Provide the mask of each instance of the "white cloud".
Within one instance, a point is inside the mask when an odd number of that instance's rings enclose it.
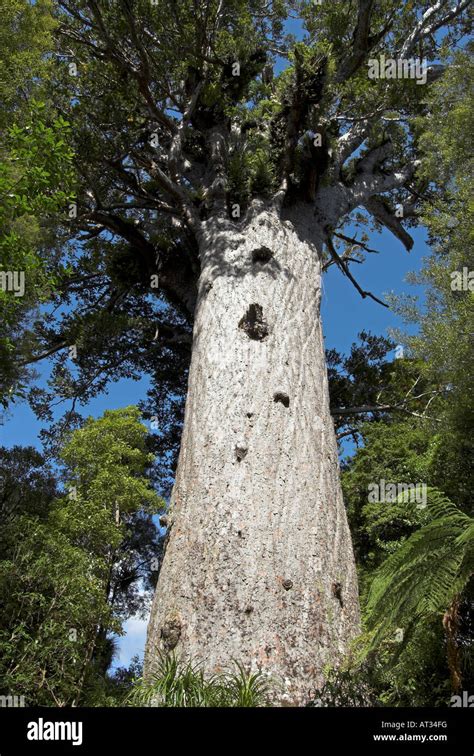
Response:
[[[118,651],[113,663],[113,668],[128,666],[133,656],[137,654],[143,659],[146,640],[146,634],[148,623],[148,618],[144,619],[137,617],[132,617],[125,622],[123,627],[125,634],[117,639]]]

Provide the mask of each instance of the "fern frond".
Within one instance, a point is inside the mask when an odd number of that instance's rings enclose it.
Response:
[[[440,492],[435,489],[428,489],[428,507],[433,519],[404,542],[398,550],[384,562],[375,575],[369,593],[366,610],[367,627],[372,634],[369,650],[375,648],[382,639],[399,627],[403,627],[406,634],[415,623],[437,613],[444,612],[456,595],[462,592],[474,570],[474,520],[465,514]]]

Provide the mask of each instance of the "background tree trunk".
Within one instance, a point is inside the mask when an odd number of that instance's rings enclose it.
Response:
[[[241,226],[222,220],[209,220],[200,239],[202,267],[196,313],[185,420],[170,519],[171,529],[150,618],[144,672],[149,676],[160,651],[172,651],[202,663],[208,672],[222,671],[236,659],[254,670],[262,669],[275,680],[275,703],[303,705],[322,682],[322,668],[342,656],[359,625],[357,582],[350,535],[340,488],[337,448],[329,406],[328,386],[320,318],[321,265],[316,234],[305,233],[305,223],[282,219],[275,211],[260,208]]]

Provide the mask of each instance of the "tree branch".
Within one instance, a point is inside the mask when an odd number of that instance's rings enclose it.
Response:
[[[351,282],[362,297],[363,298],[369,297],[383,306],[388,308],[388,305],[370,292],[363,290],[350,272],[347,261],[342,258],[337,252],[332,242],[332,240],[329,234],[326,235],[326,244],[330,253],[332,258],[343,273]]]
[[[463,13],[472,2],[472,0],[461,0],[455,3],[447,13],[437,18],[438,13],[447,7],[449,0],[438,0],[424,12],[420,20],[406,40],[400,50],[398,57],[403,58],[409,57],[420,40],[431,35],[445,25]]]
[[[338,139],[337,146],[337,163],[339,170],[344,163],[363,143],[367,137],[371,129],[372,123],[369,119],[364,119],[354,123],[350,129]]]
[[[347,436],[352,435],[355,442],[357,442],[357,436],[360,432],[360,431],[356,429],[351,428],[344,431],[340,432],[336,434],[336,440],[338,441]]]
[[[377,146],[370,149],[358,160],[356,168],[357,174],[369,175],[373,175],[375,168],[382,163],[387,158],[388,158],[393,151],[393,145],[391,140],[386,140]]]
[[[389,191],[393,189],[403,187],[414,174],[421,162],[420,160],[414,160],[411,164],[407,164],[402,168],[385,173],[380,172],[376,173],[362,173],[354,182],[350,188],[358,200],[356,204],[364,204],[365,200],[373,195]]]
[[[197,215],[187,192],[178,184],[168,177],[155,160],[149,160],[138,154],[133,151],[129,154],[134,157],[136,161],[144,167],[158,184],[163,191],[177,201],[178,205],[181,207],[184,218],[190,228],[195,231],[200,225]]]
[[[399,402],[383,404],[373,404],[345,407],[340,407],[331,409],[331,415],[334,417],[342,417],[349,415],[363,414],[396,411],[400,411],[413,416],[424,419],[429,419],[441,422],[436,418],[430,417],[426,415],[426,411],[436,395],[440,395],[440,391],[435,390],[424,392],[415,396],[409,396],[412,387],[406,396]],[[407,403],[423,398],[425,396],[430,396],[423,414],[409,409],[408,410]]]
[[[363,242],[358,240],[355,238],[349,237],[339,232],[333,232],[333,235],[339,238],[344,241],[353,245],[353,247],[359,247],[363,249],[367,252],[372,253],[379,254],[379,250],[371,248]]]
[[[414,241],[410,234],[406,231],[401,222],[387,207],[382,200],[375,197],[370,197],[364,202],[364,206],[373,217],[396,236],[402,243],[408,252],[413,248]]]
[[[374,35],[370,35],[370,25],[374,4],[374,0],[359,0],[357,23],[353,35],[353,39],[350,54],[342,61],[335,78],[337,83],[342,83],[351,77],[360,67],[364,62],[368,54],[385,36],[389,32],[396,14],[395,10],[391,13],[382,29]]]
[[[349,56],[344,59],[336,75],[336,82],[340,83],[349,78],[359,67],[362,63],[369,48],[369,37],[371,16],[374,4],[374,0],[359,0],[357,21],[353,36],[352,48]]]

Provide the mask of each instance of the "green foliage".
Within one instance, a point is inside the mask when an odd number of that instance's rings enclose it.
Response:
[[[183,707],[255,707],[268,705],[269,686],[267,678],[261,672],[253,673],[247,672],[241,664],[235,663],[236,671],[206,676],[201,667],[189,661],[185,663],[172,653],[159,658],[156,671],[149,680],[138,679],[127,700],[131,705],[138,706]]]
[[[472,85],[473,61],[467,52],[460,52],[444,77],[427,91],[425,112],[416,119],[417,138],[423,157],[422,174],[429,185],[424,197],[423,220],[428,229],[432,254],[425,260],[421,272],[409,280],[427,286],[424,307],[409,299],[393,303],[396,310],[419,329],[417,335],[395,334],[411,359],[399,360],[402,369],[415,364],[420,392],[433,391],[425,417],[363,425],[364,448],[358,449],[342,476],[354,538],[361,582],[364,614],[368,631],[362,641],[364,664],[369,666],[373,689],[382,703],[390,705],[445,705],[449,700],[454,663],[466,689],[472,684],[472,623],[469,619],[472,606],[473,545],[472,496],[472,363],[473,293],[451,288],[453,272],[472,267],[469,253],[472,246],[472,153],[469,136],[474,115],[471,101],[464,95]],[[397,504],[369,503],[367,497],[368,484],[381,479],[388,481],[424,482],[428,487],[428,507],[423,509]],[[458,628],[445,636],[442,619],[456,605]],[[449,646],[457,648],[458,661],[449,658]]]
[[[0,288],[0,405],[7,406],[10,401],[23,394],[22,376],[26,373],[21,364],[31,349],[30,341],[20,333],[37,306],[50,298],[62,269],[57,263],[56,255],[45,252],[46,230],[58,215],[66,215],[68,202],[72,200],[74,180],[69,124],[43,101],[45,81],[51,69],[51,57],[46,55],[52,44],[52,32],[55,26],[50,0],[41,0],[33,4],[25,0],[1,1],[0,6],[2,25],[0,32],[0,127],[0,271],[15,272],[24,276],[24,291],[18,296],[6,288]]]
[[[444,632],[439,617],[415,625],[408,641],[400,647],[398,629],[391,637],[386,638],[362,665],[362,669],[367,669],[371,679],[372,689],[380,704],[386,706],[413,707],[439,706],[445,708],[448,704],[452,693],[446,656]],[[469,686],[469,679],[466,679],[466,686]]]
[[[470,135],[474,127],[474,110],[471,99],[465,93],[471,90],[474,83],[474,62],[471,49],[456,52],[450,65],[443,77],[431,87],[427,96],[429,107],[425,115],[416,119],[419,143],[423,151],[423,175],[428,179],[436,178],[440,185],[451,198],[464,186],[472,188],[474,158],[472,154]],[[435,212],[443,208],[434,206]],[[429,204],[425,209],[429,212]]]
[[[251,134],[249,139],[244,145],[238,144],[230,157],[228,164],[228,186],[231,203],[238,203],[241,207],[241,213],[245,210],[252,196],[256,193],[262,196],[269,196],[274,185],[274,166],[266,148],[260,144],[261,140],[254,140]]]
[[[307,705],[311,707],[356,707],[377,705],[378,701],[374,693],[372,675],[367,666],[354,667],[348,666],[328,669],[324,685],[316,691]]]
[[[474,405],[471,387],[474,364],[471,335],[474,328],[474,293],[469,290],[457,290],[452,287],[453,277],[464,269],[472,270],[474,172],[470,135],[474,121],[474,108],[471,99],[464,94],[472,88],[474,65],[470,53],[463,52],[456,55],[454,64],[430,90],[427,115],[417,121],[424,158],[423,169],[425,177],[445,187],[434,193],[427,193],[423,206],[423,221],[428,229],[433,254],[426,259],[419,274],[410,276],[410,282],[427,286],[426,301],[422,307],[414,300],[399,299],[393,306],[408,322],[417,324],[420,328],[415,336],[398,333],[397,337],[419,361],[423,377],[445,389],[433,406],[433,413],[440,421],[436,429],[438,444],[434,458],[432,483],[443,490],[454,502],[467,511],[470,506],[473,483],[471,459],[473,454],[472,427],[474,420]]]
[[[0,677],[2,693],[14,692],[25,697],[29,705],[65,705],[76,701],[85,667],[88,663],[97,625],[104,624],[118,631],[119,627],[112,620],[104,589],[106,565],[101,557],[77,545],[50,520],[41,525],[32,518],[21,517],[16,520],[16,532],[11,534],[10,548],[11,558],[0,562],[0,590],[2,602],[0,641],[1,655]],[[15,548],[15,540],[22,533],[21,541]],[[108,535],[102,528],[102,535]]]
[[[163,502],[152,489],[146,473],[153,459],[146,448],[146,428],[140,423],[138,409],[131,407],[122,410],[106,412],[103,418],[87,421],[83,428],[72,433],[63,451],[69,495],[51,497],[39,511],[22,502],[8,507],[2,532],[0,559],[0,691],[24,695],[29,705],[63,705],[84,702],[88,690],[95,701],[99,697],[97,677],[103,679],[112,656],[109,633],[121,634],[123,619],[145,609],[144,585],[152,570],[152,559],[159,555],[159,540],[150,516],[163,508]],[[28,471],[23,471],[27,503],[48,481],[36,481]]]
[[[154,513],[163,508],[163,502],[149,486],[149,482],[143,474],[155,458],[147,449],[147,429],[140,421],[140,412],[135,406],[117,410],[107,410],[100,419],[89,418],[83,428],[74,431],[63,449],[61,456],[68,469],[67,477],[69,485],[75,487],[78,499],[86,498],[87,504],[99,511],[99,504],[104,509],[110,510],[115,516],[140,509]]]
[[[451,691],[442,619],[456,585],[455,576],[461,578],[457,588],[461,593],[459,643],[461,665],[468,685],[471,676],[469,654],[472,632],[468,619],[471,596],[468,581],[469,570],[463,566],[457,574],[461,552],[472,562],[472,528],[466,523],[472,520],[433,487],[432,481],[441,477],[436,463],[441,438],[434,431],[429,420],[412,419],[366,424],[362,430],[364,443],[346,466],[342,479],[357,559],[363,614],[367,629],[352,657],[351,665],[345,671],[358,692],[360,680],[366,681],[379,704],[400,706],[447,705]],[[426,508],[399,497],[395,502],[368,502],[368,485],[379,481],[428,484]],[[457,541],[457,522],[466,525],[465,535]],[[446,469],[444,484],[449,481],[451,470]],[[331,678],[324,692],[329,695]]]
[[[53,32],[56,26],[53,16],[51,0],[37,0],[33,3],[28,0],[0,0],[0,16],[2,20],[0,31],[0,127],[4,128],[11,122],[13,117],[22,119],[22,109],[34,92],[38,96],[51,64],[51,57],[46,56],[45,52],[51,49]]]
[[[366,611],[366,620],[368,628],[375,631],[369,647],[374,649],[383,637],[399,628],[404,628],[407,637],[414,624],[424,621],[434,614],[440,615],[446,611],[452,602],[466,587],[474,571],[474,519],[466,515],[438,491],[430,489],[428,493],[428,507],[432,520],[414,533],[386,560],[375,574],[369,593]]]
[[[41,454],[32,447],[23,447],[15,446],[9,450],[0,446],[0,559],[3,558],[2,546],[3,542],[3,536],[7,533],[9,525],[15,517],[22,515],[34,515],[42,522],[47,515],[51,502],[58,494],[56,480],[52,470]]]
[[[83,705],[90,707],[106,707],[127,706],[128,698],[133,687],[134,681],[142,675],[142,663],[136,654],[131,660],[129,666],[117,668],[112,673],[108,671],[104,674],[103,668],[96,665],[93,660],[87,671],[84,683],[82,699]],[[108,643],[112,645],[111,659],[114,654],[116,645],[115,639],[109,638]]]
[[[408,642],[401,648],[398,634],[387,637],[375,650],[367,654],[368,633],[360,635],[350,654],[339,668],[328,668],[325,673],[325,683],[312,697],[308,705],[317,707],[350,706],[379,706],[414,707],[437,706],[446,707],[452,694],[441,623],[437,618],[415,626]]]
[[[387,483],[426,483],[429,478],[430,464],[436,448],[436,439],[431,435],[427,426],[414,418],[404,420],[366,424],[361,428],[364,444],[358,449],[342,473],[342,482],[359,568],[370,575],[371,571],[378,566],[418,527],[426,522],[427,512],[413,503],[400,500],[391,503],[383,502],[370,502],[368,496],[370,484],[383,480]]]

